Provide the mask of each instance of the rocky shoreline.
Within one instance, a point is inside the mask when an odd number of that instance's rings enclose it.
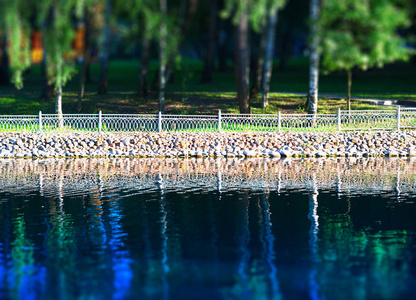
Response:
[[[77,132],[57,133],[0,133],[0,158],[75,158],[158,157],[223,157],[228,158],[267,157],[271,158],[306,157],[411,157],[416,156],[416,131],[388,131],[370,132],[302,133],[291,132],[283,133],[149,133],[81,133]]]

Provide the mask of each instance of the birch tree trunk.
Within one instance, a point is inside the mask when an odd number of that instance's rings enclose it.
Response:
[[[167,29],[166,23],[165,21],[167,13],[167,0],[160,0],[160,10],[162,17],[160,28],[159,57],[160,61],[159,70],[159,111],[164,112],[164,102],[166,78],[166,63],[167,57],[166,59]]]
[[[270,11],[268,18],[266,32],[267,32],[266,41],[264,65],[263,71],[262,94],[262,108],[265,109],[268,105],[268,97],[270,86],[270,81],[272,72],[273,62],[273,54],[274,46],[275,30],[277,19],[278,8],[277,8]]]
[[[248,71],[249,67],[248,44],[248,0],[242,0],[243,9],[242,10],[237,27],[236,42],[237,40],[236,49],[236,65],[235,69],[236,75],[237,95],[239,106],[240,113],[245,114],[250,114],[250,108],[248,88]]]
[[[310,33],[311,37],[310,52],[310,59],[309,82],[309,90],[307,104],[308,102],[308,114],[316,115],[318,106],[318,88],[319,66],[319,59],[318,46],[319,42],[318,31],[318,26],[317,22],[319,17],[320,9],[320,5],[319,0],[310,0],[310,18],[311,24]]]
[[[55,112],[58,116],[58,119],[59,129],[63,129],[63,122],[62,103],[62,84],[60,83],[58,83],[55,89]]]
[[[352,77],[352,70],[350,69],[348,70],[347,71],[347,78],[348,76],[347,83],[347,103],[349,114],[351,110],[351,95]]]
[[[101,95],[107,93],[108,73],[109,46],[110,40],[110,24],[111,0],[106,0],[105,15],[105,22],[103,30],[103,43],[101,51],[102,51],[101,64],[100,77],[99,75],[98,94]]]

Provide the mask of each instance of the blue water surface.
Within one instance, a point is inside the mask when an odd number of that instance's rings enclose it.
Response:
[[[323,188],[310,186],[310,181],[302,188],[286,188],[262,189],[226,189],[217,182],[217,187],[194,189],[198,182],[198,176],[191,190],[168,188],[163,183],[164,175],[152,175],[154,187],[113,185],[112,178],[97,177],[94,170],[87,170],[97,179],[84,187],[81,177],[76,191],[66,192],[65,178],[48,180],[21,191],[3,188],[0,193],[0,299],[407,299],[416,298],[416,194],[411,192],[398,196],[399,191],[368,190],[362,193],[340,192],[339,186]],[[19,179],[23,188],[27,176]],[[34,178],[41,179],[38,173]]]

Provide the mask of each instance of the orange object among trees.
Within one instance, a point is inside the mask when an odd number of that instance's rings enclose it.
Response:
[[[72,51],[66,55],[66,59],[82,59],[84,54],[85,40],[85,27],[82,23],[81,25],[77,27],[73,42],[72,43]],[[43,57],[44,53],[43,40],[43,35],[41,31],[37,30],[32,31],[30,41],[31,39],[31,50],[30,55],[32,64],[38,64],[42,62]],[[3,50],[2,39],[0,39],[0,66],[1,64],[1,59],[3,54]]]

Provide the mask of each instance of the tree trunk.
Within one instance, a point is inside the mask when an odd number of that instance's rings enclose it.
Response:
[[[46,61],[47,50],[45,42],[44,43],[44,51],[41,66],[43,81],[43,87],[41,93],[41,99],[48,100],[52,99],[55,95],[55,90],[53,84],[51,84],[52,80],[50,80],[47,70]]]
[[[352,110],[351,109],[351,95],[352,77],[352,70],[350,69],[348,70],[347,71],[347,78],[348,76],[347,83],[347,101],[348,111]]]
[[[140,70],[139,74],[138,83],[138,89],[137,91],[139,96],[142,97],[146,98],[148,95],[148,85],[147,81],[148,75],[148,68],[150,53],[150,39],[149,39],[145,37],[143,41],[141,56]]]
[[[250,107],[248,89],[248,71],[249,67],[248,44],[248,0],[242,0],[243,9],[241,13],[237,27],[236,42],[236,65],[235,69],[236,75],[237,95],[239,106],[240,113],[245,114],[250,114]]]
[[[273,64],[273,53],[274,47],[275,29],[277,22],[277,17],[278,9],[276,8],[275,10],[271,10],[268,17],[267,26],[267,38],[265,50],[265,55],[263,73],[262,96],[262,108],[265,109],[268,105],[268,97],[270,86],[270,81],[272,72]]]
[[[0,70],[0,85],[9,85],[11,81],[10,80],[10,75],[9,60],[7,48],[7,36],[5,32],[3,32],[2,45],[2,58]]]
[[[252,85],[250,90],[250,94],[249,98],[252,99],[257,99],[258,95],[259,92],[262,85],[262,80],[264,63],[264,59],[266,40],[266,30],[263,30],[261,34],[260,41],[260,47],[257,60],[253,59],[255,63],[253,65],[254,69],[253,76],[252,81],[253,79]]]
[[[86,8],[85,15],[85,32],[84,43],[85,47],[83,56],[83,60],[80,75],[80,85],[78,95],[77,111],[81,113],[82,107],[82,99],[84,95],[85,85],[87,73],[88,68],[89,68],[91,56],[91,47],[92,49],[91,40],[91,31],[90,26],[91,26],[89,18],[90,18],[89,13]]]
[[[102,48],[101,67],[99,80],[98,91],[97,93],[100,95],[107,93],[108,73],[108,66],[110,39],[110,26],[109,21],[110,23],[111,2],[110,0],[106,0],[105,17],[105,22],[103,30],[103,43]]]
[[[180,46],[182,43],[184,38],[188,33],[191,27],[193,18],[197,10],[198,6],[199,0],[182,0],[181,6],[183,6],[183,9],[180,18],[181,18],[183,22],[181,26],[181,34],[182,38],[179,44]],[[187,7],[186,3],[190,3]]]
[[[173,83],[173,76],[171,81],[169,79],[173,73],[175,57],[181,48],[183,43],[184,38],[187,34],[191,26],[193,18],[195,14],[198,4],[199,0],[189,0],[189,8],[186,4],[188,1],[186,0],[182,0],[180,4],[180,15],[178,19],[184,22],[180,26],[180,36],[179,41],[175,48],[174,48],[169,51],[169,55],[166,59],[165,66],[165,82]],[[152,83],[152,90],[157,90],[157,84],[160,80],[161,75],[160,73],[156,73]],[[167,38],[165,42],[167,44]],[[164,26],[166,27],[166,22]],[[161,21],[164,22],[164,20]],[[159,88],[160,91],[160,85]]]
[[[318,46],[319,42],[318,35],[318,26],[317,22],[319,17],[319,11],[320,9],[319,4],[319,0],[310,0],[310,12],[311,28],[310,32],[311,36],[310,53],[310,59],[309,82],[309,93],[307,103],[308,101],[308,114],[316,115],[318,106],[318,88],[319,66],[319,59]]]
[[[217,29],[218,15],[218,11],[217,0],[213,0],[211,4],[211,8],[210,25],[208,37],[207,42],[207,46],[206,53],[204,61],[204,68],[202,74],[201,83],[208,83],[213,81],[214,58],[215,46],[216,35]]]
[[[167,0],[160,0],[160,11],[162,15],[162,18],[160,26],[160,34],[159,51],[160,59],[159,57],[160,62],[159,69],[159,111],[164,113],[164,98],[166,79],[166,61],[167,57],[166,56],[167,30],[167,26],[165,21],[167,13]]]
[[[60,84],[59,83],[55,89],[55,113],[58,115],[59,129],[63,129],[63,122],[62,103],[62,85]]]

